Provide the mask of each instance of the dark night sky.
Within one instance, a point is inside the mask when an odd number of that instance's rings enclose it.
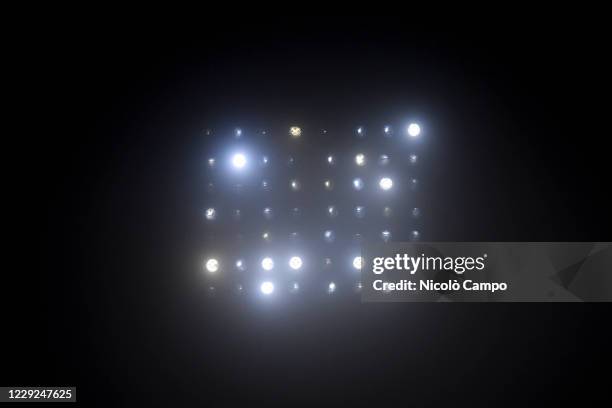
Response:
[[[427,233],[429,239],[443,241],[610,241],[607,107],[598,97],[609,92],[603,33],[594,25],[587,30],[524,24],[520,30],[491,25],[466,31],[456,28],[441,32],[405,24],[399,19],[365,18],[336,20],[303,18],[291,25],[284,21],[244,22],[177,31],[117,27],[106,31],[84,26],[59,28],[21,51],[36,60],[25,71],[36,85],[29,93],[46,131],[28,135],[18,153],[26,159],[14,185],[29,227],[15,236],[22,249],[14,252],[21,266],[8,273],[4,310],[19,311],[14,330],[4,330],[11,355],[1,369],[1,384],[77,385],[79,400],[120,405],[134,401],[177,400],[221,405],[239,400],[263,401],[278,398],[287,401],[360,402],[405,399],[410,403],[472,403],[478,405],[593,398],[604,393],[604,379],[596,375],[611,365],[608,304],[361,304],[345,298],[294,301],[276,309],[234,299],[207,299],[194,271],[200,256],[201,158],[206,143],[200,131],[207,126],[235,121],[260,124],[288,121],[351,126],[366,117],[378,121],[416,111],[431,123],[429,179]]]

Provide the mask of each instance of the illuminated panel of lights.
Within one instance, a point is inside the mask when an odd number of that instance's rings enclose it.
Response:
[[[264,270],[269,271],[273,269],[274,267],[274,263],[273,259],[269,257],[265,257],[261,262],[261,265]]]
[[[217,272],[219,269],[219,262],[217,259],[213,258],[209,259],[208,259],[205,264],[205,267],[208,272],[213,273]]]
[[[421,130],[420,126],[416,123],[410,123],[408,127],[407,128],[407,132],[410,137],[416,137],[420,135],[421,131]]]
[[[392,188],[393,184],[393,182],[391,178],[387,177],[384,177],[380,179],[379,184],[380,188],[384,190],[388,190]]]
[[[290,258],[289,262],[289,266],[294,270],[299,270],[302,266],[303,263],[301,258],[298,256],[294,256]]]
[[[269,281],[264,281],[260,286],[260,290],[262,294],[267,295],[271,295],[274,291],[274,285],[273,283]]]

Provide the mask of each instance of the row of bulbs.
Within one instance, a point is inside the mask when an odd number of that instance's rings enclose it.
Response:
[[[386,191],[391,190],[394,185],[393,179],[389,177],[383,177],[378,180],[378,186],[381,190]],[[360,177],[356,177],[351,182],[352,188],[356,191],[363,191],[367,183]],[[289,188],[295,192],[301,191],[303,185],[299,179],[291,179],[289,182]],[[333,191],[335,187],[335,182],[331,179],[324,179],[322,183],[324,189],[328,191]],[[267,179],[263,179],[260,184],[261,189],[264,191],[272,191],[272,183]],[[411,178],[409,181],[409,187],[412,191],[416,191],[419,186],[419,181],[415,178]],[[206,188],[212,193],[215,189],[215,183],[209,182]],[[245,187],[239,183],[233,186],[236,191],[240,191]]]
[[[260,283],[258,288],[260,293],[265,296],[270,296],[274,294],[277,290],[276,285],[271,281],[264,281]],[[291,282],[288,287],[288,291],[292,294],[296,294],[300,292],[301,288],[299,282]],[[329,295],[333,295],[337,290],[337,286],[335,282],[331,281],[325,285],[325,290]],[[245,293],[245,287],[241,284],[236,284],[236,291],[240,294]],[[363,286],[361,282],[357,282],[357,283],[354,287],[355,292],[360,292]],[[215,286],[209,286],[209,294],[214,295],[216,291]]]
[[[236,153],[231,158],[231,163],[233,167],[240,169],[246,166],[249,160],[244,153]],[[362,167],[366,165],[368,161],[368,159],[364,153],[357,153],[354,158],[354,162],[357,166]],[[390,164],[391,159],[389,155],[385,154],[380,154],[376,162],[381,166],[386,166]],[[333,166],[337,164],[337,157],[333,155],[327,155],[325,161],[329,166]],[[270,164],[270,158],[265,155],[260,158],[259,162],[261,166],[265,167]],[[418,156],[413,153],[408,156],[408,160],[410,164],[415,165],[418,163]],[[208,166],[212,169],[215,168],[217,164],[217,160],[214,156],[207,159]],[[293,165],[297,162],[293,156],[289,156],[287,160],[288,165]]]
[[[215,258],[208,258],[204,264],[204,268],[207,272],[215,274],[221,270],[221,265],[219,260]],[[303,266],[303,261],[301,257],[296,255],[294,255],[288,258],[287,264],[292,270],[299,271]],[[272,271],[276,266],[273,258],[269,257],[264,257],[259,264],[264,271]],[[354,269],[361,270],[363,262],[362,256],[357,256],[352,259],[352,265]],[[242,259],[237,259],[235,262],[235,268],[239,271],[247,271],[246,262]],[[331,266],[331,258],[325,258],[325,262],[326,266]]]
[[[418,123],[412,122],[407,125],[405,129],[406,135],[412,138],[418,137],[421,133],[421,127]],[[289,135],[293,138],[299,138],[302,136],[303,132],[301,127],[294,125],[289,127]],[[359,126],[355,128],[355,135],[360,138],[366,137],[366,128],[363,126]],[[388,137],[392,136],[394,132],[393,128],[389,125],[385,125],[382,130],[384,135]],[[234,136],[240,139],[243,135],[243,130],[237,127],[234,131]],[[259,132],[263,135],[267,135],[267,131],[263,130]],[[328,130],[323,129],[321,132],[326,135]],[[211,130],[207,130],[206,133],[208,135],[212,134]]]
[[[218,215],[217,209],[213,207],[209,207],[204,212],[205,219],[208,221],[213,221],[217,219]],[[353,209],[354,216],[358,218],[364,218],[366,214],[366,207],[359,205]],[[326,214],[331,218],[335,217],[340,213],[336,206],[331,205],[326,208]],[[270,220],[274,217],[274,213],[271,207],[265,207],[262,212],[264,219]],[[385,206],[382,212],[382,216],[389,218],[392,214],[392,210],[390,206]],[[240,220],[242,217],[242,210],[237,209],[233,211],[233,216],[236,220]],[[420,209],[415,207],[411,211],[411,215],[415,218],[420,217],[421,213]],[[298,218],[301,214],[300,208],[296,207],[291,210],[291,215]]]

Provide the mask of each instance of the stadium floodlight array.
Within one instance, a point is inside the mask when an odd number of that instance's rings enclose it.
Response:
[[[394,239],[401,241],[421,239],[419,219],[422,213],[417,194],[420,158],[417,141],[422,137],[422,125],[412,122],[395,127],[389,124],[370,128],[360,125],[334,136],[353,138],[353,149],[344,144],[330,147],[328,151],[307,148],[310,136],[316,133],[329,137],[335,132],[325,130],[312,132],[308,127],[295,124],[284,128],[282,135],[283,143],[266,143],[276,132],[238,127],[218,134],[224,147],[211,149],[204,160],[206,194],[202,205],[204,228],[202,267],[209,293],[231,292],[250,295],[264,299],[271,299],[287,294],[319,293],[329,295],[361,291],[360,273],[362,266],[359,245],[366,240],[376,240],[386,243]],[[206,135],[211,136],[214,132],[207,130]]]

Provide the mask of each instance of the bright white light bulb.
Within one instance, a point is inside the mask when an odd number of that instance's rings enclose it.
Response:
[[[364,185],[363,180],[360,178],[355,178],[353,181],[353,188],[359,191],[363,189]]]
[[[393,180],[387,177],[385,177],[381,179],[379,183],[380,188],[384,190],[388,190],[392,188],[393,184]]]
[[[298,191],[300,188],[300,184],[298,180],[294,179],[295,180],[292,180],[290,184],[293,191]]]
[[[420,135],[421,130],[420,126],[416,123],[410,123],[407,129],[408,135],[412,137],[416,137]]]
[[[296,126],[292,126],[290,129],[290,135],[295,138],[301,136],[301,128]]]
[[[302,266],[302,260],[300,257],[296,256],[292,257],[291,257],[289,261],[289,265],[292,269],[297,270],[301,268]]]
[[[207,271],[213,273],[218,271],[219,269],[219,263],[217,259],[211,258],[206,261],[205,267]]]
[[[334,282],[330,282],[328,286],[328,293],[332,294],[333,293],[336,291],[336,284]]]
[[[240,271],[244,271],[246,270],[246,266],[244,260],[240,259],[238,259],[235,264],[237,270],[238,269]]]
[[[235,168],[240,169],[244,168],[246,164],[247,160],[245,155],[241,153],[236,153],[232,158],[232,164]]]
[[[207,208],[205,212],[205,218],[208,220],[214,220],[216,217],[216,210],[213,208]]]
[[[273,293],[274,291],[274,285],[272,282],[268,281],[261,283],[260,289],[261,293],[265,295],[269,295]]]
[[[363,261],[362,257],[358,256],[354,258],[352,264],[354,268],[360,270],[362,267]]]
[[[261,261],[261,265],[264,270],[269,271],[273,269],[274,267],[274,262],[271,257],[266,257]]]
[[[333,165],[335,163],[335,159],[333,155],[329,155],[328,157],[327,155],[327,162],[329,165]]]
[[[364,166],[365,164],[366,158],[365,160],[365,155],[361,153],[360,153],[355,156],[355,163],[359,166]]]

